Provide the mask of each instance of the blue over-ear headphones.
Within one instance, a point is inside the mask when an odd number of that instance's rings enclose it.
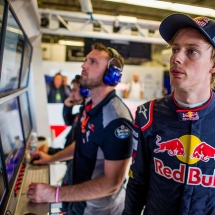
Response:
[[[80,86],[80,94],[84,97],[89,97],[90,95],[89,89],[84,87]]]
[[[80,85],[80,93],[82,97],[89,97],[90,95],[89,89]],[[75,78],[75,79],[79,80],[80,79],[80,75],[76,75]]]
[[[104,74],[103,80],[105,84],[109,85],[110,86],[115,86],[120,82],[122,74],[122,64],[120,63],[119,56],[118,52],[115,49],[108,47],[108,49],[111,53],[112,54],[112,58],[109,60],[107,68]],[[114,60],[118,62],[119,67],[115,66],[117,65],[113,65],[110,63]]]

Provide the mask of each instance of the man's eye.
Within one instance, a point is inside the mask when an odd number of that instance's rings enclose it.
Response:
[[[172,53],[177,53],[178,51],[178,49],[174,48],[172,48]]]
[[[192,54],[192,55],[197,53],[197,51],[192,49],[187,52],[191,54]]]

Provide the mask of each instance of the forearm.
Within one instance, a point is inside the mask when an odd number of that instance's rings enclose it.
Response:
[[[107,196],[112,194],[116,192],[119,188],[121,184],[120,185],[116,183],[112,182],[110,182],[110,179],[106,179],[105,177],[101,177],[103,178],[94,179],[90,181],[80,184],[72,186],[62,187],[60,187],[59,198],[60,201],[64,201],[68,202],[72,201],[73,202],[91,200]]]
[[[53,155],[52,156],[51,160],[53,161],[51,162],[62,161],[63,161],[71,159],[74,157],[75,143],[74,141],[73,143],[64,149],[60,151]]]
[[[60,201],[83,201],[95,199],[107,196],[115,193],[121,186],[124,180],[127,166],[130,160],[130,158],[128,158],[128,159],[116,161],[105,161],[105,172],[103,177],[91,180],[84,183],[68,187],[61,187],[60,190]]]

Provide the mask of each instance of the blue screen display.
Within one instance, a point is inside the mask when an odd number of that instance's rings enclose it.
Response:
[[[24,150],[24,143],[22,130],[20,116],[17,98],[15,98],[11,100],[0,105],[0,130],[1,140],[6,169],[7,170],[7,174],[8,182],[10,182],[13,176],[16,171],[17,166],[19,163],[21,157]]]

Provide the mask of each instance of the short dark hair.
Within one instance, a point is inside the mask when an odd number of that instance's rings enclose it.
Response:
[[[71,83],[71,84],[76,83],[79,85],[80,85],[79,79],[76,79],[76,78],[72,80]]]

